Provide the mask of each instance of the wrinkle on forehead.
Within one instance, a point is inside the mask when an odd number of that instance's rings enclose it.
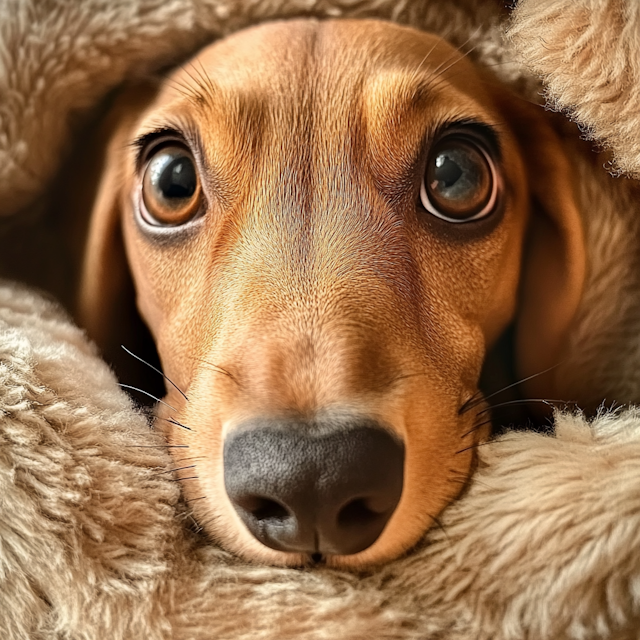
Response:
[[[395,126],[402,120],[429,109],[438,96],[445,94],[448,107],[468,117],[471,106],[470,93],[488,103],[483,83],[472,64],[460,53],[438,37],[398,27],[390,32],[388,26],[366,21],[293,21],[268,24],[236,34],[209,47],[175,74],[166,96],[169,101],[185,100],[185,93],[191,94],[187,110],[197,101],[198,108],[207,110],[213,119],[230,128],[239,139],[245,138],[258,128],[277,136],[281,147],[299,141],[302,134],[320,126],[330,130],[321,139],[340,144],[351,130],[361,125],[363,117],[375,130],[388,124]]]

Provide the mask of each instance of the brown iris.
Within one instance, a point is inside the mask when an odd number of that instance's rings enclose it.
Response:
[[[420,194],[422,205],[432,214],[450,222],[466,222],[479,219],[488,215],[494,210],[497,198],[498,182],[495,166],[490,156],[479,143],[461,136],[450,135],[440,140],[430,152]]]
[[[202,208],[202,198],[200,182],[192,155],[186,148],[176,145],[162,147],[150,158],[145,169],[142,186],[143,218],[150,224],[165,226],[175,226],[184,224],[198,215]]]

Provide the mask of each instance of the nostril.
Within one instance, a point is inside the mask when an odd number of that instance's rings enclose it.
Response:
[[[257,521],[272,520],[284,520],[291,516],[289,510],[275,500],[260,496],[248,495],[236,500],[238,506],[250,513]]]
[[[342,508],[338,514],[337,521],[339,528],[362,527],[370,524],[384,514],[387,509],[380,510],[374,509],[372,504],[365,498],[358,498],[351,501]]]

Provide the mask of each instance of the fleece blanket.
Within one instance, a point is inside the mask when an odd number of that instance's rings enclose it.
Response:
[[[571,639],[640,637],[640,411],[633,406],[601,413],[589,422],[579,414],[556,413],[553,435],[512,431],[479,448],[479,467],[465,495],[445,511],[440,522],[409,555],[366,573],[337,572],[324,568],[302,570],[255,566],[236,559],[200,534],[181,498],[164,442],[154,431],[150,417],[134,407],[85,335],[53,301],[14,283],[0,285],[0,639],[281,639]],[[127,79],[175,64],[208,40],[261,20],[295,15],[380,17],[436,31],[492,69],[501,80],[534,100],[545,90],[548,102],[579,122],[585,134],[610,152],[610,170],[636,177],[640,168],[638,37],[640,8],[633,0],[522,0],[513,13],[494,0],[359,0],[172,0],[164,3],[153,0],[6,0],[0,7],[0,213],[6,217],[26,215],[42,201],[78,127],[112,88]],[[623,246],[633,214],[632,179],[615,183],[599,165],[582,191],[595,203],[593,218],[585,222],[598,269],[592,269],[593,293],[584,310],[582,327],[611,326],[607,313],[592,314],[593,302],[612,278],[633,277],[633,246]],[[637,331],[602,333],[593,379],[637,397]],[[583,349],[577,352],[593,366],[593,352]]]

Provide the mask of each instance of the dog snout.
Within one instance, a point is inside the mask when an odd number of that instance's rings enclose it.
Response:
[[[266,546],[280,551],[310,554],[343,555],[355,554],[371,546],[379,537],[393,513],[402,495],[404,471],[404,446],[400,439],[375,421],[347,419],[325,423],[282,421],[257,421],[239,426],[226,439],[224,447],[224,479],[226,491],[235,510],[254,537]]]

